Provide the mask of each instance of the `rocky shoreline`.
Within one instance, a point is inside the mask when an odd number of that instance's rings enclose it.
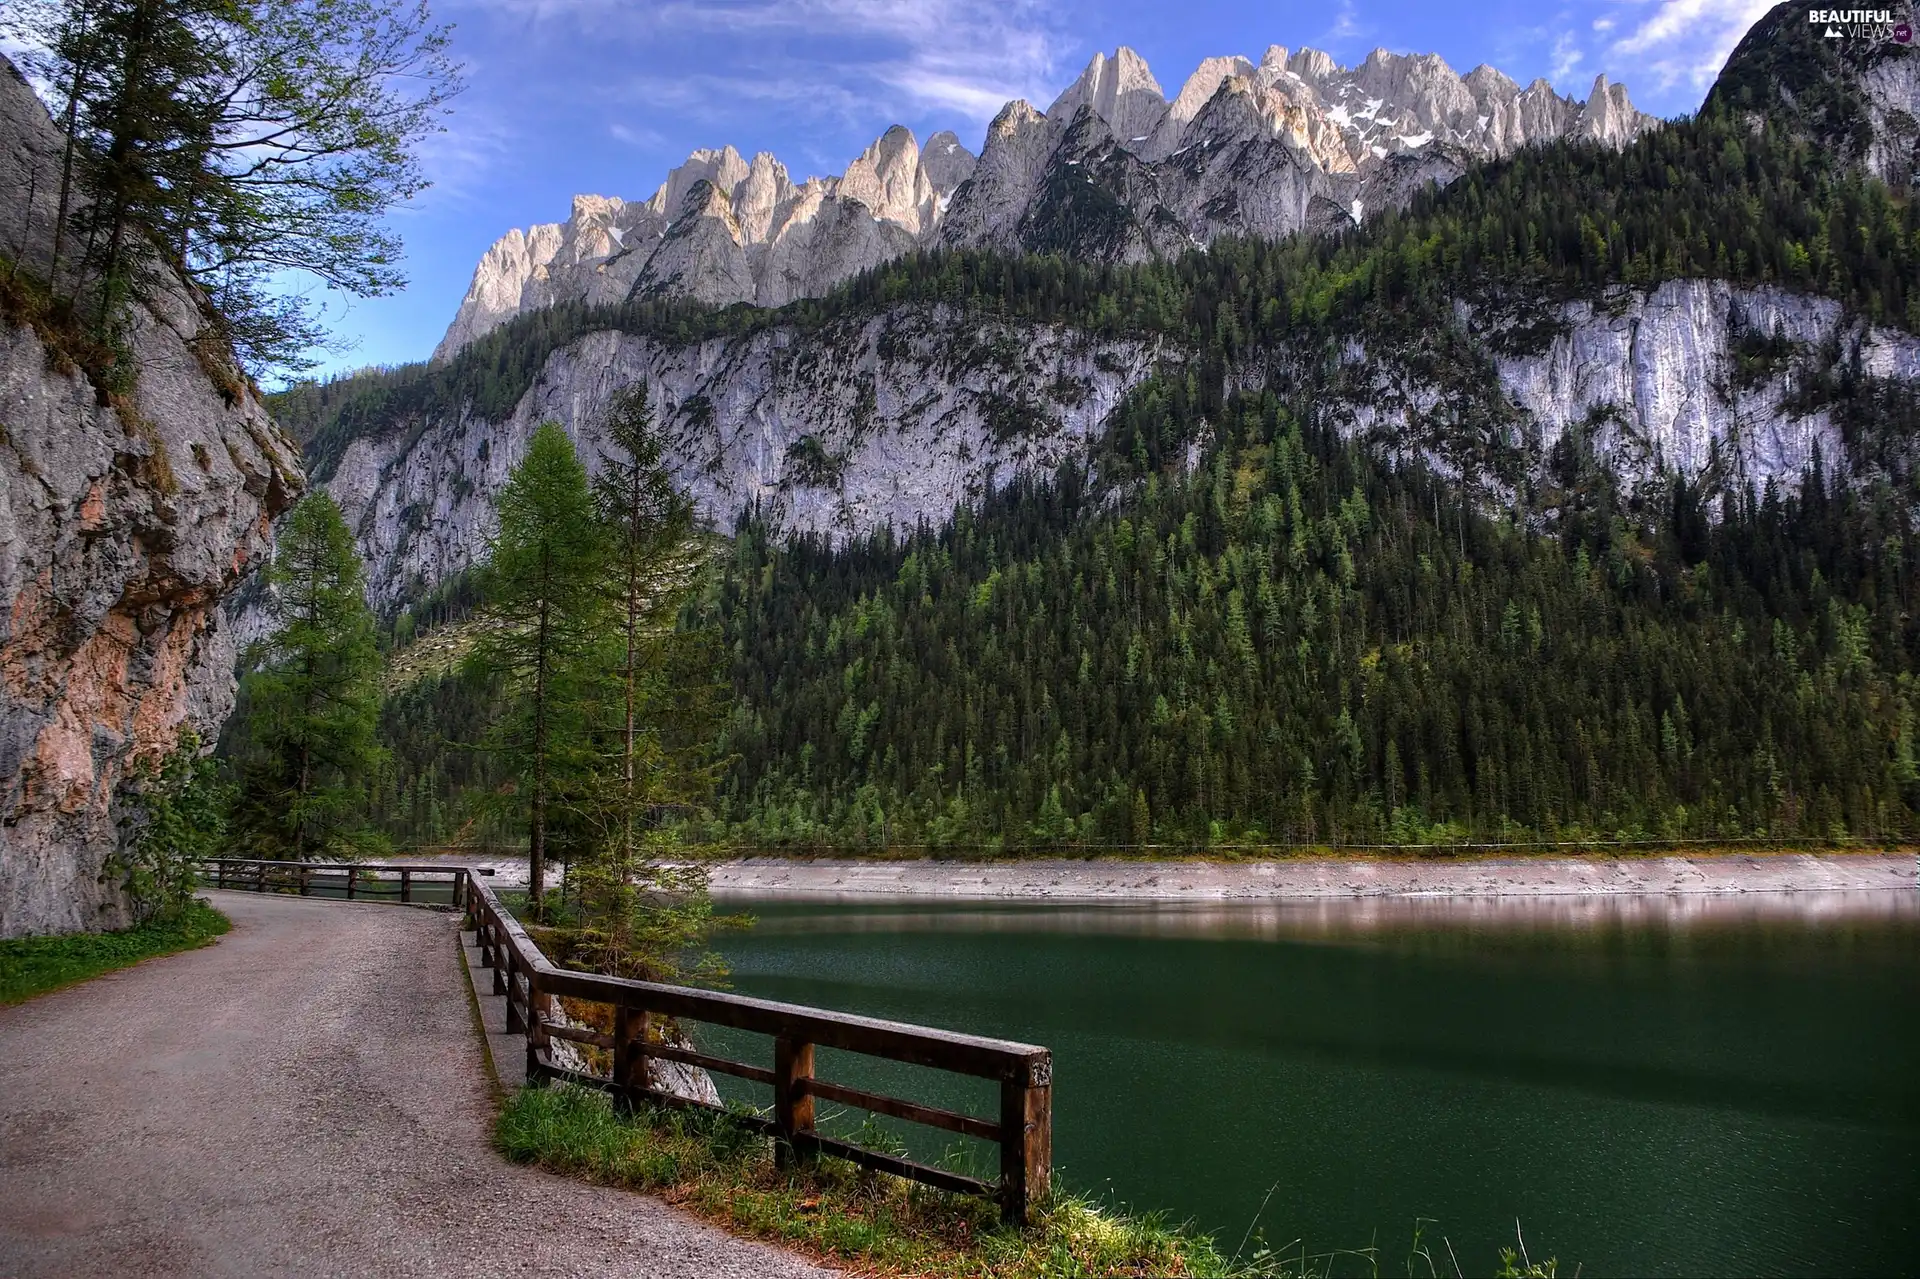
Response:
[[[1623,857],[1509,856],[1494,858],[1357,860],[1325,858],[1262,862],[1081,860],[1055,859],[1001,862],[744,859],[716,865],[711,883],[716,896],[827,898],[876,895],[949,898],[1057,900],[1236,900],[1377,897],[1525,897],[1891,891],[1920,889],[1920,859],[1910,853],[1856,852]]]
[[[1571,897],[1819,892],[1910,892],[1920,889],[1920,857],[1910,852],[1745,853],[1587,857],[1554,855],[1352,859],[1326,856],[1272,861],[1140,861],[1111,858],[976,861],[932,858],[888,859],[754,857],[723,861],[713,866],[711,886],[718,897],[786,897],[798,900],[880,896],[996,900],[1137,900],[1144,901],[1317,900],[1365,897],[1412,898]],[[451,854],[397,859],[413,864],[441,862],[490,869],[497,887],[523,887],[527,877],[523,858]]]

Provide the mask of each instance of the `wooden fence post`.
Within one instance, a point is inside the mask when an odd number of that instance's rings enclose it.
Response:
[[[634,1099],[631,1084],[632,1065],[631,1014],[627,1007],[616,1004],[613,1009],[612,1042],[612,1060],[609,1078],[616,1099],[631,1105]]]
[[[1035,1207],[1049,1194],[1051,1173],[1051,1100],[1052,1066],[1050,1053],[1029,1059],[1021,1073],[1001,1081],[1001,1159],[1003,1220],[1010,1226],[1023,1226],[1032,1222]]]
[[[611,1079],[616,1095],[630,1105],[636,1105],[650,1087],[647,1071],[646,1044],[650,1019],[648,1011],[615,1004],[612,1037],[613,1041]]]
[[[526,985],[526,1008],[524,1028],[527,1036],[526,1057],[526,1082],[530,1084],[541,1078],[543,1071],[539,1050],[549,1047],[551,1041],[545,1032],[544,997],[539,989],[535,972],[526,968],[523,973]]]
[[[814,1152],[810,1140],[814,1124],[814,1099],[807,1087],[814,1073],[814,1044],[779,1035],[775,1040],[775,1059],[773,1089],[774,1120],[782,1141],[776,1148],[776,1162],[785,1167],[789,1156],[801,1162],[809,1162]]]
[[[401,869],[401,900],[403,904],[411,903],[411,892],[410,888],[411,878],[411,871],[405,868]]]
[[[505,951],[503,963],[495,969],[496,985],[506,997],[505,1029],[508,1033],[521,1032],[526,1029],[525,1020],[515,1005],[515,954],[510,948]]]
[[[355,896],[355,885],[357,873],[357,867],[348,866],[346,880],[346,900],[353,900]]]

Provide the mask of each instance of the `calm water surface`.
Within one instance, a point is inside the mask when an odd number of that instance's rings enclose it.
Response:
[[[998,905],[885,901],[803,903],[726,899],[760,917],[756,929],[724,939],[738,989],[747,993],[1042,1043],[1055,1051],[1056,1165],[1072,1184],[1219,1230],[1230,1248],[1254,1221],[1273,1244],[1304,1237],[1309,1251],[1380,1242],[1385,1274],[1399,1269],[1415,1218],[1435,1219],[1470,1273],[1487,1270],[1519,1217],[1531,1254],[1552,1254],[1590,1275],[1888,1274],[1920,1271],[1920,897],[1906,892],[1700,899],[1362,900],[1292,905]],[[993,1113],[987,1089],[822,1053],[820,1073],[854,1082],[913,1081],[907,1094]],[[915,1153],[939,1154],[938,1134]]]

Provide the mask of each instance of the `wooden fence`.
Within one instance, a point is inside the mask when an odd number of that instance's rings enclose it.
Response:
[[[441,865],[328,864],[246,859],[208,859],[200,868],[207,886],[354,899],[424,903],[428,887],[450,882],[451,903],[462,906],[496,994],[506,996],[505,1030],[526,1036],[526,1079],[558,1079],[607,1091],[623,1101],[718,1109],[652,1088],[646,1062],[651,1057],[768,1085],[774,1097],[770,1115],[728,1113],[736,1121],[775,1137],[779,1156],[809,1160],[822,1153],[938,1188],[996,1198],[1008,1223],[1026,1223],[1048,1191],[1051,1177],[1051,1053],[1042,1047],[724,993],[573,971],[552,964],[484,880],[464,867]],[[1001,1175],[992,1181],[871,1149],[816,1130],[816,1099],[998,1144]],[[998,1082],[999,1114],[990,1119],[824,1080],[815,1074],[815,1050],[819,1046]],[[678,1018],[768,1035],[773,1059],[761,1065],[708,1054],[666,1039],[666,1020]],[[583,1027],[558,1016],[553,1002],[561,998],[601,1005],[610,1011],[611,1031]],[[577,1071],[554,1063],[552,1041],[572,1041],[600,1051],[606,1071]]]
[[[942,1189],[995,1197],[1008,1223],[1026,1223],[1048,1191],[1051,1173],[1051,1053],[1041,1047],[736,995],[566,970],[550,962],[484,881],[470,880],[464,903],[484,964],[493,971],[493,993],[506,996],[506,1030],[527,1036],[527,1078],[556,1078],[605,1090],[624,1100],[705,1108],[704,1104],[651,1088],[646,1059],[652,1057],[768,1085],[774,1094],[770,1116],[734,1114],[734,1118],[777,1138],[780,1156],[806,1160],[823,1153]],[[993,1182],[858,1145],[816,1130],[814,1104],[819,1099],[999,1144],[1000,1176]],[[998,1081],[999,1115],[987,1119],[824,1080],[814,1073],[817,1046]],[[772,1060],[764,1065],[711,1055],[662,1040],[660,1018],[682,1018],[771,1036]],[[569,1024],[554,1016],[553,1001],[562,997],[606,1006],[611,1012],[611,1032]],[[552,1041],[567,1040],[603,1050],[607,1072],[581,1072],[554,1064]]]
[[[199,862],[200,878],[208,887],[293,893],[303,896],[340,897],[349,900],[385,900],[411,904],[464,904],[467,884],[474,878],[468,868],[441,864],[321,863],[279,860],[217,858]],[[443,897],[434,894],[436,887],[447,894]]]

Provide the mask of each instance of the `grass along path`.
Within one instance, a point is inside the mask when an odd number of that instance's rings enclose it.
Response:
[[[523,1088],[510,1096],[497,1122],[495,1144],[507,1158],[598,1183],[652,1192],[736,1233],[762,1238],[865,1274],[953,1279],[1074,1279],[1097,1276],[1216,1277],[1220,1279],[1315,1279],[1336,1274],[1380,1275],[1380,1249],[1315,1254],[1267,1247],[1253,1230],[1230,1255],[1213,1239],[1167,1223],[1161,1216],[1118,1213],[1077,1195],[1059,1192],[1034,1226],[1018,1233],[1000,1226],[997,1207],[976,1197],[949,1194],[827,1157],[800,1168],[776,1168],[772,1140],[710,1112],[648,1107],[622,1114],[602,1093],[565,1085]],[[1407,1258],[1409,1274],[1460,1275],[1449,1245],[1416,1232]],[[1503,1249],[1491,1272],[1503,1279],[1554,1279],[1558,1266]]]
[[[0,1006],[12,1005],[144,960],[205,946],[232,927],[227,917],[202,900],[194,899],[185,911],[175,917],[116,932],[63,934],[0,941]]]

